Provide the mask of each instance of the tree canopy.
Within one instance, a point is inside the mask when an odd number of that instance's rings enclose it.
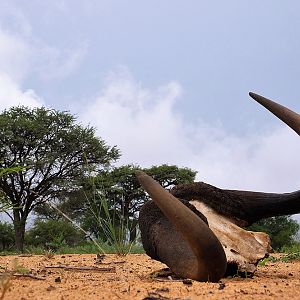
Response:
[[[5,199],[10,202],[13,208],[12,213],[8,213],[13,221],[16,234],[16,246],[18,250],[23,250],[25,224],[28,216],[32,209],[50,199],[57,197],[64,191],[74,190],[77,186],[76,182],[91,170],[99,170],[103,167],[107,167],[120,156],[117,147],[110,147],[101,139],[95,136],[95,129],[89,126],[85,127],[76,123],[76,118],[68,112],[62,112],[51,109],[41,108],[30,108],[19,106],[3,111],[0,115],[0,169],[12,168],[16,166],[21,166],[22,170],[3,174],[0,178],[0,189]]]

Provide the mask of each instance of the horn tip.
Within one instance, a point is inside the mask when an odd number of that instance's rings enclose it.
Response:
[[[253,92],[249,92],[249,96],[255,100],[258,99],[256,98],[260,96],[259,95]]]

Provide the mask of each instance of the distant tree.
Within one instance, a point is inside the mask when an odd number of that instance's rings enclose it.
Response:
[[[271,239],[273,250],[280,250],[284,246],[290,246],[294,241],[294,239],[300,227],[299,224],[288,216],[276,216],[278,217],[273,217],[261,220],[258,222],[253,224],[249,227],[247,227],[247,230],[258,231],[268,233]]]
[[[15,233],[17,250],[23,251],[25,227],[27,217],[34,208],[50,199],[58,197],[64,192],[73,190],[78,187],[77,182],[92,170],[109,166],[111,162],[119,158],[119,153],[116,147],[109,148],[102,139],[95,137],[95,129],[91,127],[84,127],[75,123],[76,118],[68,112],[61,112],[51,109],[39,108],[14,107],[0,114],[0,169],[21,166],[25,168],[17,172],[7,173],[0,177],[0,188],[2,195],[12,206],[12,213],[7,212],[13,222]]]
[[[83,233],[74,227],[70,222],[62,220],[54,220],[42,221],[38,220],[30,230],[26,232],[26,236],[25,240],[27,245],[45,247],[51,250],[57,250],[63,246],[69,246],[73,247],[81,244],[86,241]]]

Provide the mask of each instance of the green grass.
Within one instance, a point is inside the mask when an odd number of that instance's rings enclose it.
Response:
[[[283,255],[279,256],[281,257],[268,256],[270,257],[264,259],[259,262],[259,266],[265,266],[267,263],[272,262],[270,263],[279,262],[290,262],[300,260],[300,245],[297,241],[293,244],[288,246],[283,246],[278,253]]]
[[[280,250],[281,253],[289,253],[300,252],[300,243],[296,242],[291,245],[287,246],[283,246]]]
[[[137,225],[132,226],[132,225],[129,219],[125,219],[123,215],[124,212],[119,211],[116,207],[116,201],[112,208],[109,205],[109,199],[106,199],[105,196],[101,195],[105,190],[104,184],[101,188],[96,188],[95,182],[95,178],[90,175],[89,180],[92,187],[92,194],[88,196],[85,192],[85,197],[89,204],[89,210],[92,216],[95,223],[98,227],[104,234],[110,246],[106,245],[106,249],[102,252],[111,253],[115,253],[119,255],[126,255],[130,253],[135,253],[136,249],[136,244],[137,238],[133,241],[129,241],[129,232],[134,229]]]
[[[260,261],[259,261],[258,265],[260,266],[264,266],[269,262],[273,263],[279,261],[276,257],[272,256],[268,256],[270,257],[265,258]]]
[[[295,243],[289,246],[284,246],[282,247],[280,252],[284,253],[280,260],[284,262],[288,262],[298,260],[300,260],[300,244],[296,242]]]
[[[99,253],[99,248],[95,244],[91,242],[87,242],[86,244],[74,247],[67,246],[63,246],[54,251],[51,251],[51,253],[56,254],[92,254]],[[25,249],[25,254],[44,255],[50,251],[47,249],[42,247],[26,246]],[[128,253],[136,254],[140,254],[145,252],[141,244],[133,244],[127,247]],[[113,245],[109,245],[106,243],[100,243],[101,247],[105,252],[107,254],[119,254],[115,246]],[[19,253],[11,251],[4,251],[0,253],[1,256],[10,255],[18,255]]]

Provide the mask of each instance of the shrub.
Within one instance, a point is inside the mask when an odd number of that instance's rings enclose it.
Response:
[[[0,222],[0,248],[2,251],[7,250],[13,247],[15,243],[15,240],[14,229],[12,225],[4,222]]]
[[[278,217],[273,217],[261,220],[247,228],[247,230],[258,231],[266,232],[271,237],[272,245],[273,249],[278,251],[284,246],[289,247],[295,243],[295,238],[300,226],[296,221],[292,219],[288,216],[276,216]]]
[[[36,221],[33,228],[28,231],[26,235],[26,245],[38,247],[43,247],[47,249],[56,250],[62,247],[69,246],[73,247],[81,244],[85,242],[85,238],[83,234],[74,227],[71,223],[61,220],[49,220],[45,221]]]

